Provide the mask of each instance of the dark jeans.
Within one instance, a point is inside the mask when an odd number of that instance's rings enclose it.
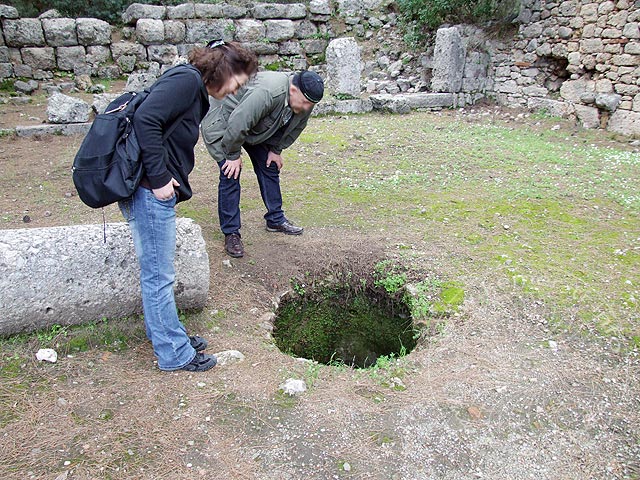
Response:
[[[266,164],[269,151],[268,147],[264,145],[244,145],[243,147],[250,157],[258,182],[262,198],[267,211],[264,217],[269,225],[280,225],[286,220],[282,207],[282,197],[280,188],[279,173],[277,166],[273,161],[268,168]],[[240,196],[241,192],[240,179],[241,175],[236,179],[226,177],[221,170],[218,189],[218,210],[221,229],[225,235],[239,232],[241,227],[240,212]],[[220,170],[225,162],[218,162]]]

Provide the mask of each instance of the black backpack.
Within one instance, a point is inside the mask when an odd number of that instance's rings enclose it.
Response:
[[[93,208],[99,208],[130,197],[138,187],[143,174],[143,168],[140,159],[140,147],[132,124],[133,116],[136,110],[150,92],[146,90],[141,92],[129,92],[120,96],[109,104],[104,113],[96,116],[74,159],[72,170],[72,178],[80,199],[87,205]],[[184,114],[171,125],[163,136],[163,142],[180,122]],[[175,72],[178,66],[164,74],[169,75],[171,71]]]
[[[143,171],[141,162],[139,161],[140,149],[132,123],[133,114],[149,93],[149,91],[125,93],[109,104],[104,113],[96,116],[74,159],[72,170],[72,178],[80,199],[87,205],[94,208],[99,208],[130,197],[139,185]]]

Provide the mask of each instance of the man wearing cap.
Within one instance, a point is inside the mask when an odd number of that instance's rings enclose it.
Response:
[[[302,234],[303,228],[292,224],[285,216],[282,207],[279,173],[283,165],[281,152],[293,144],[305,127],[315,104],[321,100],[324,92],[324,85],[320,76],[314,72],[305,70],[292,74],[281,72],[260,72],[234,95],[230,95],[220,102],[210,98],[211,107],[201,124],[202,135],[207,149],[220,168],[218,191],[218,211],[221,229],[225,236],[225,250],[231,257],[241,257],[245,254],[240,233],[240,175],[242,167],[241,148],[245,149],[250,158],[259,184],[261,195],[267,211],[264,216],[267,231],[295,235]]]

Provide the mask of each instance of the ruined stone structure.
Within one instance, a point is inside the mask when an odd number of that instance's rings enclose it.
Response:
[[[553,115],[572,117],[586,128],[606,128],[619,133],[640,135],[640,8],[630,0],[571,0],[563,1],[523,0],[511,34],[499,38],[471,25],[440,28],[431,47],[418,56],[404,50],[390,3],[379,0],[312,0],[307,4],[255,4],[251,6],[189,3],[173,7],[132,4],[122,16],[126,26],[122,31],[99,20],[61,18],[54,12],[47,12],[36,19],[19,18],[14,8],[0,5],[0,78],[19,77],[45,82],[57,71],[111,78],[135,72],[142,88],[193,46],[217,37],[240,42],[257,53],[263,68],[285,70],[308,68],[320,71],[336,98],[350,98],[360,94],[364,101],[332,102],[329,111],[350,112],[374,107],[400,113],[411,108],[436,108],[462,106],[487,98],[504,105],[543,109]],[[25,91],[35,88],[34,83],[23,82]],[[421,93],[420,99],[410,99],[410,94]]]
[[[0,312],[0,335],[31,331],[50,327],[55,324],[71,325],[97,321],[103,318],[121,318],[141,313],[142,307],[139,283],[139,269],[129,228],[126,223],[113,223],[105,225],[80,225],[46,228],[7,230],[0,230],[0,264],[3,274],[0,278]],[[201,309],[207,302],[210,276],[209,261],[200,227],[189,218],[177,218],[177,241],[175,262],[176,280],[174,287],[177,306],[182,309]]]

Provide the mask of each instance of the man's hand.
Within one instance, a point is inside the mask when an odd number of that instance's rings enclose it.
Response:
[[[154,196],[159,200],[163,201],[171,199],[175,194],[174,187],[178,187],[181,185],[172,177],[171,181],[164,186],[160,188],[156,189],[152,189]]]
[[[237,157],[239,158],[235,160],[226,160],[226,161],[221,168],[222,173],[228,178],[232,177],[236,180],[239,176],[242,168],[242,162],[241,157]]]
[[[279,171],[282,169],[283,165],[283,160],[282,156],[271,151],[269,151],[266,163],[266,165],[268,168],[273,161],[276,164]]]

